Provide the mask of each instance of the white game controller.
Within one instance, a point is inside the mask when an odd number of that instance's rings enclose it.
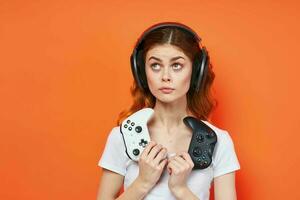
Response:
[[[150,141],[150,137],[147,125],[147,123],[152,116],[153,116],[154,110],[151,108],[144,108],[134,113],[128,117],[124,120],[123,121],[120,127],[120,129],[125,144],[126,150],[126,152],[129,158],[135,161],[138,161],[140,155]]]

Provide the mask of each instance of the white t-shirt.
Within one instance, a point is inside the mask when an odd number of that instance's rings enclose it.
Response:
[[[236,155],[233,142],[228,132],[216,127],[207,121],[202,120],[215,131],[218,139],[214,150],[211,164],[208,168],[192,170],[187,180],[187,185],[192,192],[199,198],[202,200],[209,200],[210,188],[213,178],[240,169],[240,165]],[[120,130],[120,126],[116,126],[111,131],[107,139],[104,151],[99,161],[98,166],[112,171],[124,176],[124,192],[129,187],[132,182],[136,179],[139,173],[139,168],[138,163],[129,159],[125,151],[125,145]],[[169,175],[166,168],[165,168],[159,180],[149,193],[145,196],[144,200],[175,200],[175,198],[170,191],[168,187],[168,183]],[[169,152],[168,156],[172,156]]]

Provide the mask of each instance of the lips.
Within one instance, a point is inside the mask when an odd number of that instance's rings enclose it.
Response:
[[[171,93],[174,89],[173,88],[163,87],[164,88],[160,88],[159,90],[166,94],[167,94]]]

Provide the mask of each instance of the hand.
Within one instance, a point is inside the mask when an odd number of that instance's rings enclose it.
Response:
[[[172,193],[178,192],[179,190],[183,190],[187,188],[186,182],[187,178],[189,175],[194,166],[194,164],[190,156],[187,152],[180,152],[174,156],[170,158],[169,158],[168,162],[167,169],[170,175],[170,177],[168,183],[169,188]]]
[[[157,142],[151,141],[150,142],[143,151],[139,159],[139,172],[138,179],[150,190],[156,183],[159,179],[165,166],[167,162],[167,158],[166,157],[167,153],[167,149],[162,147],[162,145],[158,144],[155,143]]]

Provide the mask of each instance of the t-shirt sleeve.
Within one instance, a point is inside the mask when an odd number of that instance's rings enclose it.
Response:
[[[126,164],[129,158],[127,157],[123,140],[119,127],[114,127],[109,134],[106,143],[104,150],[100,159],[98,163],[98,166],[109,170],[117,173],[121,175],[125,176],[126,172]]]
[[[226,130],[225,132],[224,130],[223,134],[219,134],[218,140],[215,149],[215,151],[213,159],[213,164],[214,178],[218,176],[220,176],[230,172],[235,171],[240,169],[240,165],[235,151],[234,144],[231,137]]]

